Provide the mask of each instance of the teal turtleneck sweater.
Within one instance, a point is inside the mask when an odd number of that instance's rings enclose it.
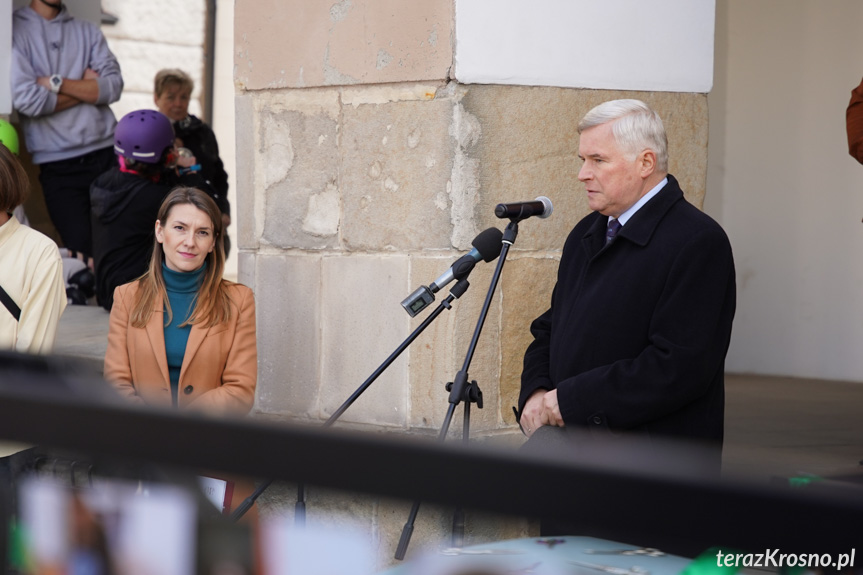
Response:
[[[171,386],[172,404],[176,407],[178,403],[178,394],[179,380],[187,343],[191,329],[191,325],[179,326],[186,321],[193,311],[199,287],[203,279],[206,263],[195,272],[178,272],[171,270],[163,263],[162,270],[172,314],[171,323],[164,328],[164,338]]]

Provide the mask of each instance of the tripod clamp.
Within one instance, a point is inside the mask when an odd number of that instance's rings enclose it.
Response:
[[[448,382],[444,388],[450,393],[449,403],[456,405],[461,401],[472,403],[476,403],[479,409],[483,408],[482,392],[476,380],[471,380],[468,384],[466,371],[459,371],[454,382]]]

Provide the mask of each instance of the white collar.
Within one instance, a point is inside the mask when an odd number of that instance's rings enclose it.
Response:
[[[651,199],[669,182],[666,176],[665,178],[643,196],[632,206],[617,218],[622,226],[644,205]],[[615,219],[610,217],[609,222]]]

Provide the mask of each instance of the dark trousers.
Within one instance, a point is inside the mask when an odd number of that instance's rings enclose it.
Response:
[[[90,185],[97,176],[116,165],[116,158],[112,147],[107,147],[74,158],[41,164],[39,178],[49,215],[64,244],[68,249],[88,255],[92,255],[90,192]]]
[[[584,465],[587,472],[598,467],[629,478],[631,489],[637,489],[638,477],[643,470],[646,477],[665,477],[675,480],[689,481],[694,484],[719,479],[716,447],[666,441],[635,435],[592,433],[582,428],[544,426],[537,429],[519,451],[559,460],[565,460]],[[574,491],[558,494],[560,498],[572,497],[586,501],[584,513],[572,516],[553,515],[540,517],[540,533],[542,537],[566,536],[570,535],[595,537],[632,545],[659,548],[666,552],[694,558],[712,544],[681,536],[679,532],[659,529],[655,532],[646,534],[645,530],[627,519],[626,513],[614,508],[614,501],[603,502],[597,495]],[[620,519],[612,522],[605,520],[609,515]],[[693,517],[693,522],[710,519]],[[601,515],[604,520],[596,522]]]

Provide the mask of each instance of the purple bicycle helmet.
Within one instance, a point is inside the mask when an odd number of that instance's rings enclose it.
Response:
[[[159,163],[165,149],[174,146],[174,134],[171,122],[166,116],[156,110],[137,110],[124,115],[116,126],[114,137],[114,148],[117,155],[139,162],[154,164]]]

